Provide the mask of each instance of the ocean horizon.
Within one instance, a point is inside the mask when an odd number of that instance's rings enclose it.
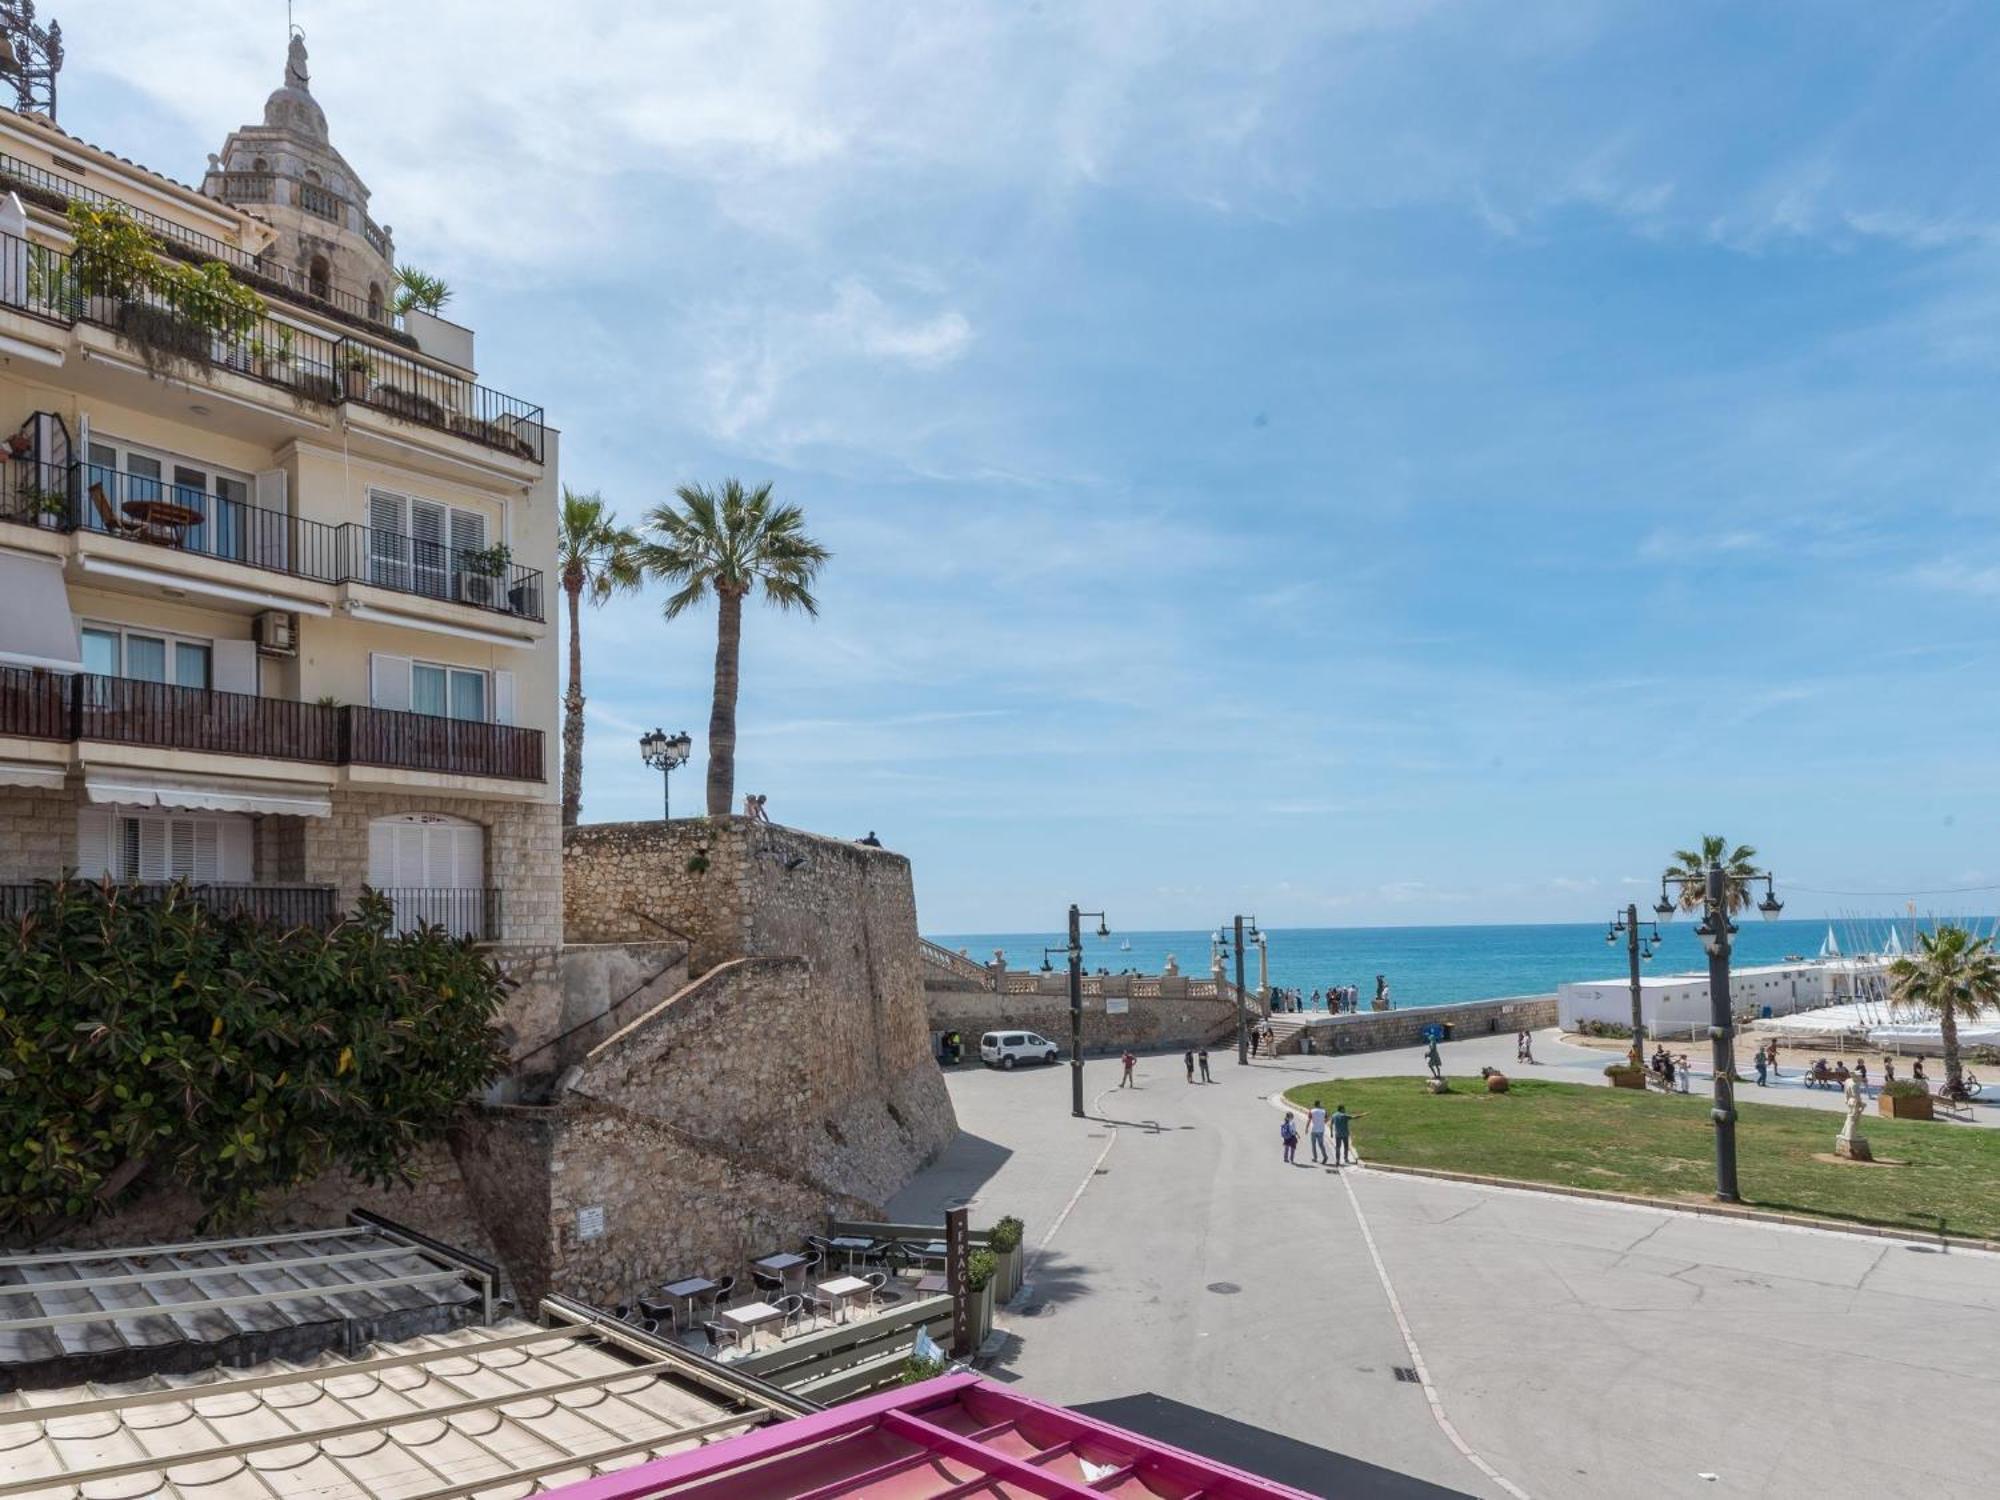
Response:
[[[1392,1005],[1409,1006],[1553,993],[1561,982],[1623,978],[1628,961],[1623,938],[1607,946],[1604,923],[1529,924],[1326,928],[1265,928],[1271,984],[1310,995],[1331,985],[1357,986],[1364,1006],[1373,998],[1376,975],[1386,976]],[[1909,919],[1889,917],[1762,921],[1747,913],[1740,918],[1733,963],[1746,966],[1817,956],[1830,930],[1844,953],[1879,951],[1893,927],[1905,947],[1910,941]],[[1113,932],[1106,940],[1085,932],[1085,971],[1158,973],[1171,954],[1185,976],[1208,976],[1211,933],[1193,930]],[[926,934],[929,940],[985,964],[1000,950],[1014,969],[1040,968],[1045,947],[1060,948],[1063,933]],[[1662,940],[1645,973],[1706,972],[1706,956],[1692,931],[1698,918],[1683,914],[1659,926]],[[1245,982],[1258,983],[1257,945],[1245,945]],[[1991,919],[1965,919],[1991,931]],[[1049,962],[1061,968],[1061,954],[1050,954]]]

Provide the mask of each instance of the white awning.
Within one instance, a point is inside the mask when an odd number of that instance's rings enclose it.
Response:
[[[158,776],[141,772],[109,769],[86,771],[85,792],[90,802],[136,807],[154,807],[315,817],[331,816],[331,796],[325,791],[274,783],[226,780],[217,778]]]
[[[80,640],[59,561],[54,558],[0,550],[0,664],[72,672],[82,670]]]
[[[0,761],[0,785],[8,786],[59,789],[64,785],[66,774],[65,766]]]

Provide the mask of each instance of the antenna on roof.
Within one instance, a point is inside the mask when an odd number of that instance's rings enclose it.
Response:
[[[0,79],[11,79],[16,87],[17,109],[23,112],[40,111],[53,120],[56,114],[56,78],[65,58],[59,22],[51,21],[45,28],[36,24],[34,0],[0,0]]]

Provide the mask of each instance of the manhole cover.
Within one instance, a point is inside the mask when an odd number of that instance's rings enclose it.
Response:
[[[1419,1377],[1415,1368],[1407,1366],[1393,1367],[1393,1376],[1398,1382],[1413,1383],[1419,1383]]]
[[[1239,1284],[1226,1281],[1220,1281],[1207,1284],[1206,1290],[1212,1293],[1227,1295],[1236,1294],[1242,1290]]]

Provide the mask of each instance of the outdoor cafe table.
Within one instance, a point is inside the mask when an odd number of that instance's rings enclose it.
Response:
[[[876,1249],[879,1243],[876,1239],[863,1236],[848,1235],[835,1237],[827,1241],[829,1245],[845,1254],[849,1270],[853,1269],[855,1259]]]
[[[845,1322],[853,1300],[872,1291],[871,1284],[865,1280],[850,1275],[819,1283],[816,1289],[823,1299],[833,1302],[838,1309],[838,1321]]]
[[[723,1320],[746,1332],[754,1349],[757,1329],[772,1322],[782,1320],[785,1315],[783,1310],[765,1302],[759,1301],[722,1311],[720,1315]]]
[[[802,1282],[806,1257],[793,1253],[781,1253],[765,1257],[752,1263],[758,1268],[780,1277],[782,1283],[790,1281],[794,1271],[798,1271]]]
[[[941,1294],[947,1290],[947,1282],[943,1273],[927,1273],[919,1278],[916,1284],[916,1291],[925,1294]]]
[[[700,1277],[686,1279],[662,1286],[661,1291],[667,1296],[680,1299],[682,1303],[684,1321],[691,1325],[694,1299],[716,1289],[717,1284],[712,1280]]]

